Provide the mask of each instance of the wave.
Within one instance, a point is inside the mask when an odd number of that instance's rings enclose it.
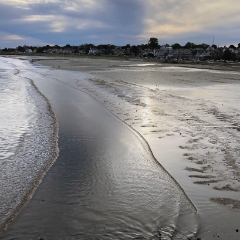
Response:
[[[0,93],[0,110],[1,118],[0,122],[1,142],[0,170],[1,174],[0,179],[0,232],[4,231],[13,218],[20,212],[32,195],[41,181],[46,172],[51,166],[56,159],[58,155],[57,138],[58,140],[58,126],[56,118],[47,99],[40,93],[31,79],[23,78],[18,76],[19,70],[15,64],[0,57],[0,68],[1,66],[0,79],[1,84]]]

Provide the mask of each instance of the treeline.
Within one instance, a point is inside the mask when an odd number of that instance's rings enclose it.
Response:
[[[209,45],[204,43],[200,44],[196,44],[189,42],[184,45],[179,45],[181,44],[177,43],[171,45],[167,44],[161,45],[155,42],[149,41],[149,43],[147,44],[133,45],[128,44],[124,46],[119,46],[108,44],[102,44],[98,45],[90,44],[84,44],[77,46],[72,45],[68,44],[64,46],[55,45],[49,46],[51,45],[41,46],[19,46],[16,48],[6,48],[2,49],[2,52],[11,52],[17,50],[20,52],[25,52],[27,48],[28,49],[31,49],[33,52],[36,48],[37,49],[37,53],[42,53],[50,49],[71,49],[75,51],[75,53],[76,53],[82,50],[82,51],[89,52],[90,49],[93,48],[100,50],[104,50],[103,49],[107,52],[111,53],[114,49],[118,48],[127,49],[131,49],[131,53],[132,52],[137,54],[140,50],[151,49],[158,49],[162,46],[171,47],[174,49],[196,49],[198,48],[205,49],[211,45]],[[213,47],[217,48],[217,46],[213,44]],[[235,48],[237,48],[233,45],[229,45],[232,46]]]
[[[120,53],[125,55],[138,56],[142,56],[142,53],[149,49],[148,54],[152,56],[151,50],[171,47],[173,51],[177,49],[187,49],[191,50],[193,56],[195,56],[197,52],[206,50],[210,48],[211,56],[219,58],[223,55],[226,60],[234,60],[239,58],[234,51],[236,50],[240,50],[240,43],[236,46],[232,44],[228,47],[224,46],[225,47],[219,47],[215,45],[210,46],[210,45],[204,43],[200,44],[196,44],[188,41],[185,45],[181,45],[177,43],[169,45],[169,44],[160,45],[157,38],[151,37],[147,44],[133,45],[128,44],[124,46],[118,46],[110,44],[102,44],[98,45],[90,44],[84,44],[76,46],[68,44],[64,46],[55,45],[37,46],[19,46],[16,48],[5,48],[1,50],[2,52],[19,53],[63,53],[70,54],[68,53],[75,54],[90,54],[91,51],[95,50],[94,54],[109,55],[116,55]],[[219,52],[223,54],[215,54]]]

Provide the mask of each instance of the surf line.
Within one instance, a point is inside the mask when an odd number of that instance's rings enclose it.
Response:
[[[58,141],[58,134],[59,128],[57,119],[48,99],[42,94],[34,83],[32,79],[26,77],[26,78],[23,79],[27,79],[29,81],[31,85],[46,102],[47,104],[47,108],[48,112],[51,116],[53,119],[54,124],[53,129],[54,127],[54,133],[50,141],[51,141],[54,147],[54,148],[50,155],[51,156],[46,165],[41,169],[40,170],[32,184],[21,201],[15,208],[12,212],[0,226],[0,233],[4,232],[13,220],[23,209],[27,204],[32,197],[37,188],[48,171],[57,159],[59,154]],[[15,75],[19,74],[20,70],[16,69],[19,71],[13,75]]]

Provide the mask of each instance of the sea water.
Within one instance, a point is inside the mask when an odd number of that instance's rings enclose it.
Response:
[[[1,57],[0,62],[0,152],[0,230],[5,228],[7,225],[28,200],[44,174],[56,157],[57,155],[57,125],[55,117],[50,107],[46,98],[39,92],[30,79],[19,76],[21,65],[21,61],[14,62],[14,60],[9,60]]]

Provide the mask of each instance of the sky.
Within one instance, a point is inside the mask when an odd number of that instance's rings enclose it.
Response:
[[[192,42],[198,44],[205,43],[211,45],[213,41],[213,35],[215,44],[221,46],[240,43],[240,0],[132,0],[0,0],[0,48],[21,46],[26,45],[30,46],[57,45],[63,46],[67,44],[79,46],[78,45],[89,43],[97,45],[102,44],[111,44],[122,46],[128,44],[135,45],[148,43],[149,38],[153,37],[158,38],[160,45],[177,43],[184,45],[188,42]]]

